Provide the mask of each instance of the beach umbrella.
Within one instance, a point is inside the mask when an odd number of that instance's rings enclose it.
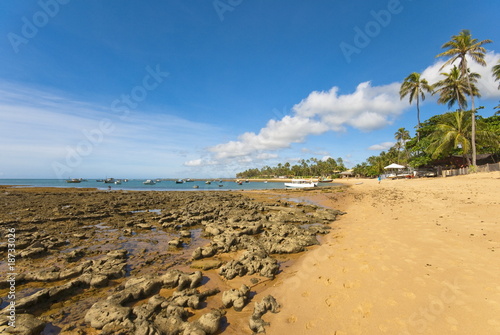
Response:
[[[385,169],[402,169],[406,167],[398,164],[393,163],[385,167],[383,168]]]

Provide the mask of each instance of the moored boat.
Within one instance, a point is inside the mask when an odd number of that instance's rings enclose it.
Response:
[[[145,185],[152,185],[156,184],[156,182],[152,180],[148,180],[150,179],[147,180],[142,183]]]
[[[291,183],[284,183],[285,187],[292,188],[310,188],[315,187],[317,186],[317,182],[313,182],[312,180],[298,179],[292,179]]]
[[[79,179],[69,179],[65,181],[68,183],[79,183],[82,181]]]
[[[183,179],[179,179],[174,182],[177,184],[183,184],[185,181]]]

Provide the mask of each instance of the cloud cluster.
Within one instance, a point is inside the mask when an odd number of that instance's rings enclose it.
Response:
[[[339,87],[334,87],[328,91],[315,91],[292,108],[292,115],[286,115],[279,120],[270,120],[265,127],[261,129],[259,133],[249,132],[240,135],[237,140],[224,143],[208,148],[208,150],[216,161],[222,161],[234,158],[248,157],[256,159],[275,158],[276,154],[271,155],[267,152],[288,148],[294,143],[303,143],[309,135],[319,135],[328,131],[345,132],[348,126],[363,131],[369,131],[381,128],[389,124],[408,107],[407,102],[401,101],[399,97],[399,82],[381,86],[372,86],[370,82],[360,83],[352,94],[339,94]],[[203,161],[191,162],[184,163],[191,166],[195,163],[203,166]]]

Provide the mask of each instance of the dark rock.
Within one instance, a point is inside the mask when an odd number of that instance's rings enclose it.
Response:
[[[16,314],[15,328],[9,325],[7,317],[5,315],[5,320],[0,320],[0,333],[5,334],[11,334],[34,335],[38,335],[42,332],[45,327],[45,322],[42,321],[30,314]]]

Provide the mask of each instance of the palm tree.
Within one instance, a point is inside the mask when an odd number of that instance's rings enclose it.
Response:
[[[433,94],[437,93],[441,94],[438,100],[438,103],[443,104],[447,103],[450,110],[454,104],[457,103],[460,110],[465,110],[467,107],[467,102],[466,95],[480,96],[478,89],[474,84],[480,76],[478,73],[469,73],[470,77],[472,93],[468,90],[467,81],[456,66],[454,66],[449,73],[442,72],[441,75],[446,77],[433,85],[434,90]]]
[[[461,148],[463,156],[467,158],[467,162],[471,163],[467,155],[471,151],[472,145],[470,138],[472,127],[472,111],[458,111],[450,113],[444,114],[440,122],[436,126],[436,130],[431,136],[431,143],[427,149],[434,159],[438,158],[440,155],[450,153],[457,148]],[[489,131],[482,120],[478,120],[477,138],[479,144],[488,147],[495,148],[499,148],[499,137],[495,132]]]
[[[497,63],[497,65],[494,65],[492,69],[493,75],[496,81],[500,81],[500,63],[500,59]],[[499,83],[498,89],[500,89],[500,82]]]
[[[446,42],[442,47],[443,49],[447,48],[448,50],[437,55],[436,57],[450,56],[449,60],[445,62],[442,68],[459,60],[459,68],[462,74],[467,79],[468,91],[472,93],[471,83],[468,69],[467,58],[468,55],[473,61],[483,66],[487,66],[484,58],[486,51],[482,45],[493,42],[490,40],[477,41],[479,40],[472,38],[471,34],[469,30],[462,30],[458,35],[454,35],[449,42]],[[472,164],[476,166],[476,133],[475,116],[474,95],[471,95],[472,119],[472,130],[471,134],[472,150]]]
[[[420,111],[419,106],[420,98],[423,102],[425,100],[425,96],[424,92],[432,93],[432,87],[428,83],[426,79],[422,78],[420,73],[413,72],[408,76],[404,80],[401,86],[399,94],[400,94],[400,99],[402,99],[409,94],[409,103],[411,104],[415,98],[416,102],[417,110],[417,119],[418,123],[417,132],[417,137],[419,140],[419,130],[421,126],[420,117]]]
[[[397,151],[398,149],[398,163],[400,163],[400,150],[403,148],[405,148],[405,142],[411,138],[409,132],[404,128],[399,128],[397,132],[394,134],[397,141],[396,146]]]
[[[436,127],[436,131],[431,136],[432,141],[428,148],[429,153],[431,153],[433,159],[437,159],[440,155],[449,153],[456,148],[461,148],[464,158],[470,152],[471,146],[470,136],[471,128],[471,114],[463,111],[456,111],[456,112],[445,114],[441,122]]]

